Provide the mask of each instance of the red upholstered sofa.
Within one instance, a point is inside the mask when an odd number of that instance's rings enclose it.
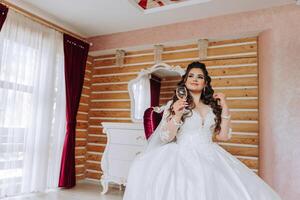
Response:
[[[164,111],[160,109],[162,108],[156,107],[151,107],[145,110],[143,118],[144,128],[146,139],[148,139],[152,134],[159,124],[162,118],[163,112]]]

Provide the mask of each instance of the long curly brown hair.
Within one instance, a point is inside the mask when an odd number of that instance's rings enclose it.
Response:
[[[202,70],[204,75],[205,84],[206,84],[205,88],[203,88],[199,101],[201,101],[205,104],[210,106],[212,109],[216,117],[215,118],[215,128],[214,132],[218,134],[221,129],[220,125],[221,123],[221,119],[222,107],[218,104],[217,99],[213,99],[214,90],[212,89],[211,82],[211,78],[208,74],[208,72],[205,64],[197,61],[189,64],[184,75],[182,76],[181,81],[176,85],[186,87],[185,85],[186,82],[188,77],[189,72],[194,68],[198,68]],[[192,111],[196,106],[194,102],[194,100],[188,89],[186,88],[188,93],[187,98],[188,107],[186,108],[188,112],[185,112],[182,117],[181,120],[184,122],[187,117],[191,117],[192,115]],[[173,110],[173,105],[178,99],[177,94],[176,96],[176,91],[175,89],[172,99],[173,100],[170,106],[169,110],[170,116],[175,114]]]

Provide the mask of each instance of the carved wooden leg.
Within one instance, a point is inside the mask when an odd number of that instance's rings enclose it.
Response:
[[[101,182],[101,183],[103,190],[101,193],[102,195],[103,193],[103,195],[107,193],[108,189],[108,182],[102,179]]]

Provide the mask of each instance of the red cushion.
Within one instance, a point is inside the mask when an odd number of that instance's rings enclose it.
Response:
[[[153,107],[149,107],[151,108],[146,109],[144,113],[143,120],[144,118],[144,129],[146,138],[148,139],[152,134],[159,124],[162,118],[163,111],[162,113],[158,113],[154,112],[154,111]]]

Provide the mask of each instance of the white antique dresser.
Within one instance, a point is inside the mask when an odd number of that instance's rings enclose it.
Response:
[[[123,123],[103,122],[102,124],[104,133],[107,134],[107,144],[101,160],[101,166],[103,173],[101,178],[101,182],[103,189],[102,194],[105,194],[108,190],[109,183],[113,183],[120,184],[120,186],[124,185],[125,187],[129,170],[131,163],[137,154],[139,154],[145,147],[147,143],[144,132],[144,128],[142,123]]]

